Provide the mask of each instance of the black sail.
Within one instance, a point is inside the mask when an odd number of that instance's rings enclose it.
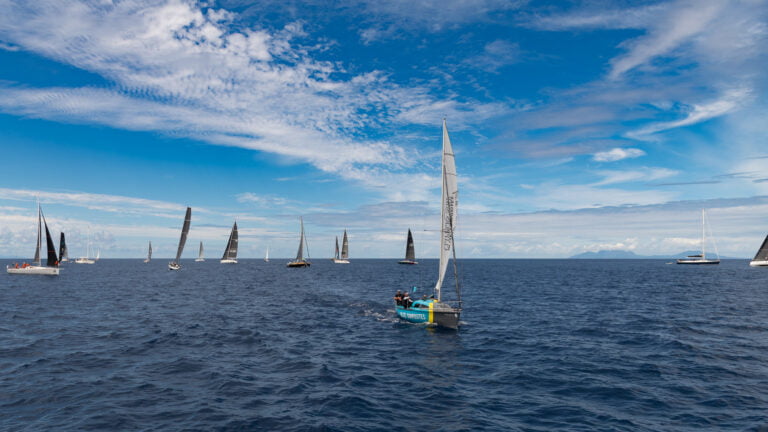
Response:
[[[412,234],[410,228],[408,231],[407,243],[405,259],[411,261],[415,261],[415,251],[413,239]]]
[[[766,236],[760,248],[753,259],[754,260],[768,260],[768,236]]]
[[[59,256],[60,260],[68,260],[68,250],[66,245],[65,236],[65,235],[62,231],[60,234],[60,241]]]
[[[238,230],[236,222],[235,222],[232,229],[222,260],[231,259],[233,260],[237,258],[238,242]]]
[[[335,259],[339,259],[340,255],[339,254],[339,248],[338,237],[336,237],[335,240],[335,252],[334,257]]]
[[[343,259],[347,259],[349,258],[348,253],[348,242],[347,233],[345,229],[343,236],[341,255],[342,260]]]
[[[40,257],[41,239],[42,234],[41,231],[41,222],[42,212],[38,202],[38,219],[37,236],[37,240],[35,253],[33,261],[34,265],[41,265],[41,255]]]
[[[57,256],[56,249],[46,222],[43,215],[43,219],[45,227],[46,239],[47,249],[47,253],[46,266],[51,267],[58,267],[59,261]]]
[[[178,264],[180,260],[187,237],[189,231],[191,220],[191,208],[187,206],[184,223],[182,229],[181,235],[177,251],[176,258],[174,262]]]

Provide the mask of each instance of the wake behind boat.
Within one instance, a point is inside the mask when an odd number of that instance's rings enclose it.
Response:
[[[226,264],[237,264],[238,240],[238,230],[236,220],[233,226],[222,258],[219,263]]]
[[[706,214],[704,209],[702,209],[702,226],[701,249],[701,253],[688,256],[685,258],[675,260],[677,264],[692,265],[716,265],[720,263],[719,255],[715,244],[715,253],[717,257],[716,259],[707,259],[706,254]]]
[[[401,296],[399,290],[395,297],[396,305],[396,312],[399,318],[412,323],[427,323],[450,329],[458,329],[462,305],[460,288],[456,260],[454,240],[454,233],[457,217],[458,191],[455,159],[447,129],[445,119],[443,121],[442,191],[441,208],[441,241],[438,279],[434,288],[434,293],[429,298],[425,295],[419,300],[412,301],[407,292]],[[455,307],[442,300],[442,286],[446,270],[452,256],[456,292]]]
[[[304,245],[307,244],[307,255],[309,259],[309,251],[304,232],[303,220],[300,216],[300,242],[295,260],[287,263],[287,267],[293,268],[308,267],[312,264],[309,261],[304,259],[303,253]]]
[[[17,264],[7,266],[7,274],[14,274],[54,275],[59,275],[59,263],[54,244],[48,227],[43,214],[39,202],[38,205],[38,221],[36,249],[32,265],[24,263],[20,266]],[[42,226],[45,226],[47,253],[46,265],[42,266],[40,254],[40,250],[42,245]]]
[[[191,208],[187,207],[178,247],[176,256],[175,260],[169,263],[168,266],[169,270],[181,270],[180,260],[187,237],[189,231],[191,220]]]
[[[410,229],[408,229],[407,238],[406,251],[404,260],[399,261],[398,264],[414,265],[419,263],[415,259],[415,251],[413,237]]]

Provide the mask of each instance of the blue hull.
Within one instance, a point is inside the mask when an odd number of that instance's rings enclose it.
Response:
[[[408,322],[414,323],[433,324],[442,327],[453,329],[458,329],[461,310],[447,305],[436,300],[431,299],[427,300],[417,300],[408,308],[400,305],[396,305],[396,312],[399,318]]]

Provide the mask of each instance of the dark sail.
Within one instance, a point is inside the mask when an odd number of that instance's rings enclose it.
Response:
[[[46,266],[51,267],[58,267],[59,262],[58,259],[55,246],[53,241],[48,227],[43,215],[43,219],[45,226],[46,239],[47,249],[47,255]]]
[[[762,244],[760,248],[753,259],[754,260],[768,260],[768,236],[766,236],[766,237]]]
[[[177,264],[179,263],[187,237],[189,231],[191,220],[191,208],[187,206],[184,223],[182,229],[180,240],[177,251],[176,258],[174,262]]]
[[[415,251],[413,239],[412,234],[410,228],[408,231],[407,244],[406,251],[405,260],[414,261],[415,261]]]
[[[41,265],[41,259],[40,255],[41,241],[42,234],[41,229],[41,219],[42,211],[38,202],[38,217],[37,238],[36,249],[33,262],[36,265]]]
[[[347,233],[345,229],[343,236],[342,246],[341,255],[341,259],[348,259],[348,242]]]
[[[238,242],[238,230],[236,222],[235,222],[232,229],[222,260],[226,260],[228,259],[233,260],[237,258]]]
[[[65,234],[61,231],[60,236],[60,237],[59,259],[62,261],[67,261],[68,259],[68,250],[66,244],[65,238]]]
[[[339,259],[339,248],[338,237],[336,237],[335,240],[335,250],[334,257],[335,259]]]

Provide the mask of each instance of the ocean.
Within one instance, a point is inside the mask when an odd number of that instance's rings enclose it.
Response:
[[[347,266],[317,258],[310,269],[287,269],[284,260],[241,260],[237,266],[184,260],[181,272],[168,272],[165,258],[146,264],[139,260],[102,260],[94,265],[63,265],[60,277],[0,275],[0,431],[182,430],[191,431],[633,431],[768,430],[768,269],[750,268],[746,260],[727,260],[718,266],[679,266],[656,260],[460,260],[464,302],[461,330],[455,333],[396,320],[392,300],[395,290],[417,287],[417,295],[430,292],[436,278],[437,260],[422,260],[418,266],[397,265],[396,260],[354,260]]]

